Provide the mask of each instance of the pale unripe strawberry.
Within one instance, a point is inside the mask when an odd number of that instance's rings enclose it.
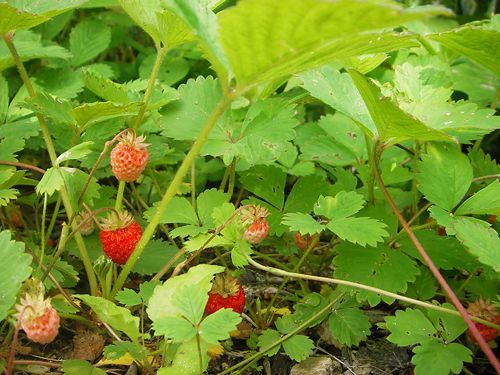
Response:
[[[54,340],[58,333],[60,321],[57,311],[51,306],[50,298],[44,300],[41,294],[35,295],[27,294],[20,300],[20,304],[16,305],[21,321],[21,326],[29,339],[35,343],[48,344]]]
[[[119,138],[119,142],[113,149],[110,154],[110,164],[112,168],[112,172],[119,181],[130,182],[137,180],[147,165],[148,159],[148,154],[147,147],[150,145],[144,143],[145,138],[142,136],[136,137],[135,133],[131,131],[125,133]]]
[[[243,225],[248,225],[246,229],[243,234],[243,236],[249,243],[253,244],[257,244],[267,237],[269,230],[269,225],[266,219],[268,215],[268,211],[264,208],[256,205],[251,205],[242,211],[240,219]]]
[[[77,215],[76,220],[79,229],[78,229],[81,234],[85,236],[92,234],[95,228],[94,222],[89,213],[85,211],[82,211],[81,213]]]

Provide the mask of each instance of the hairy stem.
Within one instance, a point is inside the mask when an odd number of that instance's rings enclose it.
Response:
[[[112,297],[122,288],[129,274],[155,232],[163,214],[171,200],[175,195],[184,178],[205,142],[218,119],[226,109],[233,99],[233,96],[227,95],[218,103],[209,117],[193,145],[178,169],[148,225],[145,229],[142,236],[135,249],[124,266],[117,279],[112,292]]]
[[[115,203],[115,207],[114,207],[116,211],[120,211],[121,209],[124,193],[126,183],[123,181],[119,181],[118,191],[117,194]]]
[[[15,47],[12,40],[13,36],[11,33],[7,35],[3,35],[3,38],[14,60],[20,76],[31,98],[36,98],[36,94],[30,80],[29,76]],[[91,294],[94,295],[97,293],[97,280],[83,239],[78,232],[75,236],[75,240],[88,278]],[[40,128],[48,151],[52,166],[57,166],[57,157],[54,145],[49,132],[47,124],[44,117],[39,113],[35,113],[40,125]],[[73,208],[64,184],[60,192],[63,204],[65,208],[68,218],[73,217]],[[76,227],[75,223],[72,224]]]
[[[468,313],[458,298],[444,278],[427,253],[402,215],[384,184],[379,171],[376,167],[376,177],[381,190],[406,233],[417,250],[450,300],[464,320],[473,336],[496,371],[500,373],[500,364],[495,355],[482,336]],[[377,165],[380,156],[381,150],[377,144],[373,147],[380,150],[379,151],[375,150],[376,159]]]

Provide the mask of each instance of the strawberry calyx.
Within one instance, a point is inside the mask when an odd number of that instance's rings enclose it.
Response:
[[[133,147],[139,150],[143,150],[150,146],[150,144],[145,143],[145,135],[137,136],[133,130],[129,129],[128,130],[128,131],[123,132],[118,138],[119,143],[132,146]]]
[[[240,286],[239,282],[229,274],[223,274],[225,275],[218,274],[214,279],[210,293],[218,294],[224,298],[228,298],[229,296],[233,296],[237,294],[239,290]]]
[[[100,220],[100,226],[101,230],[106,231],[112,231],[121,229],[126,228],[133,224],[135,220],[133,216],[129,212],[125,211],[114,211],[110,213],[105,217]]]
[[[242,224],[245,225],[249,225],[256,221],[266,218],[269,214],[269,213],[266,208],[256,205],[249,205],[241,211],[239,219]]]

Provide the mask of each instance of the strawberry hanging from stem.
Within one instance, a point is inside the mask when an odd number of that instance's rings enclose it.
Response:
[[[113,149],[110,154],[110,164],[114,175],[119,181],[132,182],[137,180],[147,165],[149,155],[148,154],[147,148],[149,144],[144,143],[145,140],[144,136],[136,136],[132,130],[123,133],[118,139],[118,144]]]
[[[242,211],[240,218],[241,223],[244,225],[248,225],[243,235],[243,236],[249,243],[254,244],[258,244],[264,240],[267,236],[269,231],[269,225],[266,218],[269,214],[267,210],[261,206],[255,205],[250,205]]]

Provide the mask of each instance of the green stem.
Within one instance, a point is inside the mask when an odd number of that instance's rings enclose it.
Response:
[[[220,100],[207,120],[206,123],[193,144],[193,145],[178,169],[148,225],[145,229],[142,236],[135,249],[124,266],[117,279],[112,292],[112,297],[122,288],[129,274],[155,232],[163,214],[172,198],[174,197],[185,176],[189,170],[196,157],[206,141],[211,131],[215,125],[218,119],[226,109],[233,99],[233,95],[227,95]]]
[[[292,331],[278,340],[241,362],[224,371],[219,374],[220,375],[228,374],[241,367],[248,364],[252,363],[257,360],[263,356],[269,351],[281,344],[304,329],[314,321],[327,312],[344,296],[341,294],[329,303],[322,309],[305,321],[302,324]]]
[[[119,212],[121,211],[122,202],[123,200],[124,192],[126,184],[124,181],[120,181],[119,183],[118,190],[115,203],[115,210]]]
[[[418,170],[417,167],[417,163],[420,158],[420,144],[417,140],[415,146],[415,153],[413,157],[412,172],[413,176],[412,181],[412,213],[415,215],[418,211],[419,196],[417,178],[417,174]]]
[[[230,170],[228,187],[228,191],[227,191],[230,197],[232,197],[234,190],[236,175],[236,159],[234,159],[231,164],[230,166]]]
[[[411,304],[423,307],[428,309],[442,312],[456,316],[461,316],[459,311],[446,308],[404,296],[381,289],[358,283],[345,280],[324,277],[291,272],[286,271],[272,267],[266,266],[256,262],[249,255],[246,258],[250,264],[259,269],[275,275],[320,282],[324,283],[341,285],[353,288],[360,289],[382,295]],[[500,325],[475,317],[470,317],[475,321],[493,328],[499,329]]]
[[[12,34],[3,35],[3,38],[14,60],[20,76],[31,98],[36,98],[36,94],[30,80],[29,76],[15,47],[12,40]],[[75,240],[88,278],[91,294],[96,296],[97,290],[97,280],[83,239],[78,232],[75,236]],[[45,118],[38,112],[35,114],[39,122],[41,131],[48,151],[52,166],[57,167],[57,157],[54,145],[51,138]],[[68,218],[73,217],[73,209],[65,186],[63,184],[60,193]],[[76,223],[72,223],[72,226],[76,228]]]
[[[157,48],[157,54],[148,83],[144,96],[142,105],[137,116],[132,128],[135,131],[137,131],[144,117],[149,101],[151,97],[158,74],[163,60],[167,52],[168,48]]]
[[[366,134],[364,135],[366,144],[368,159],[370,167],[370,174],[367,187],[368,189],[368,201],[372,204],[374,204],[375,200],[374,195],[374,188],[375,180],[374,163],[375,165],[373,158],[372,145],[370,141],[369,136]]]
[[[55,225],[58,215],[60,209],[61,201],[61,197],[59,193],[54,209],[49,226],[47,229],[45,237],[47,238],[47,239],[51,237],[53,229]]]
[[[47,204],[48,196],[45,192],[44,195],[42,215],[41,232],[40,230],[41,236],[41,242],[40,253],[39,257],[40,261],[37,267],[37,272],[39,271],[43,263],[43,262],[45,255],[46,238],[45,235],[45,224],[46,218]]]

